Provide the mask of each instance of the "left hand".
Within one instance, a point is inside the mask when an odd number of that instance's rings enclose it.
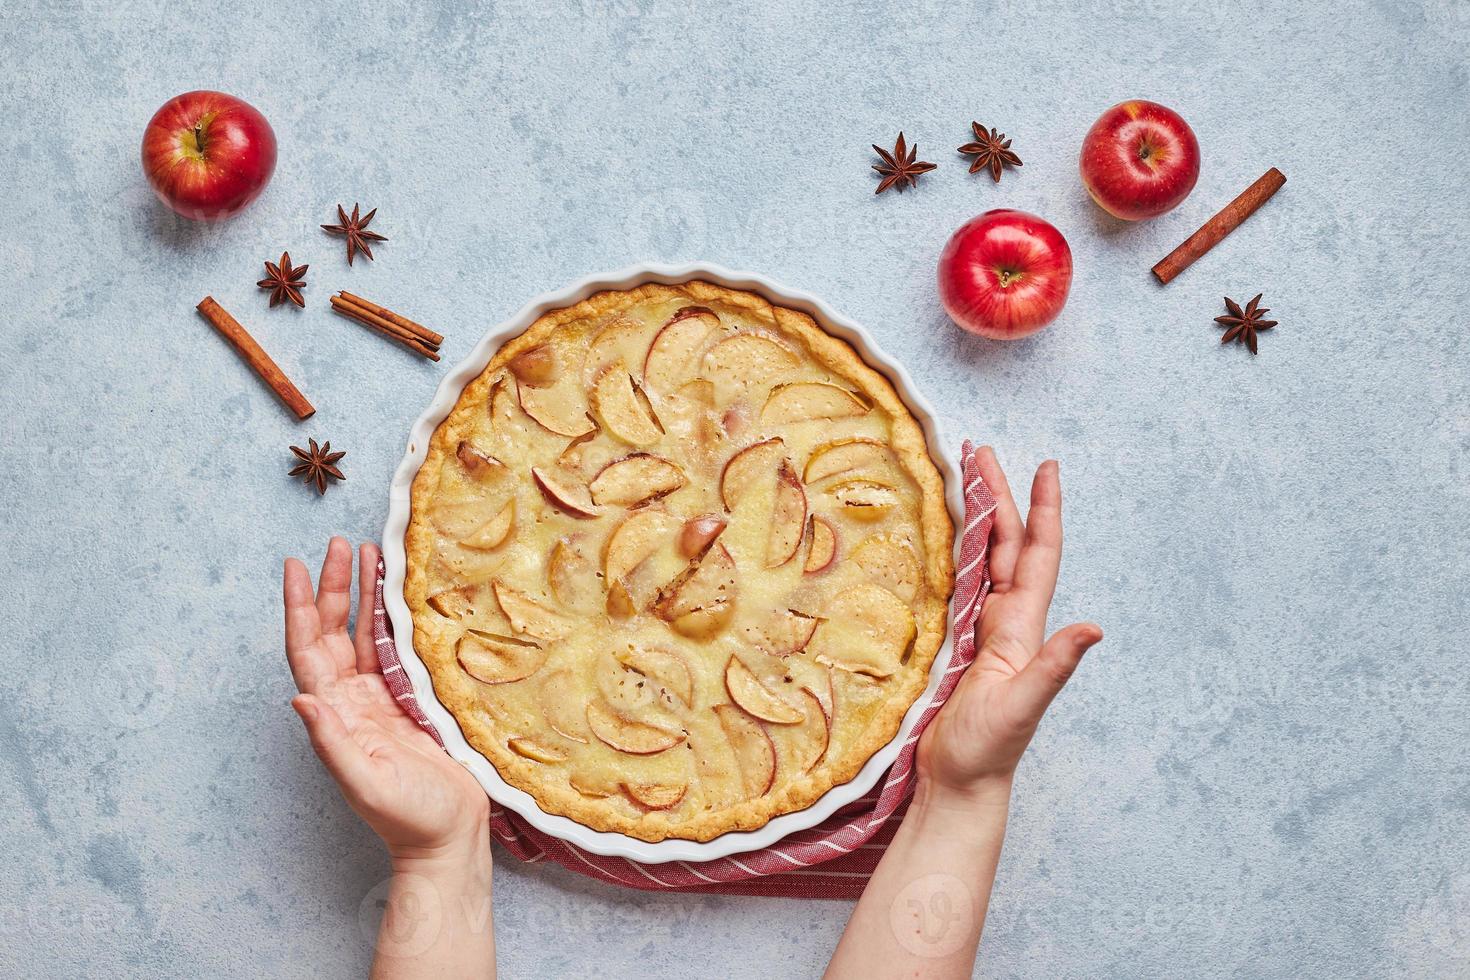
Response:
[[[287,660],[301,694],[291,702],[306,726],[313,747],[350,805],[382,839],[396,860],[469,854],[486,842],[489,802],[481,786],[398,706],[380,673],[372,632],[372,604],[379,554],[376,545],[363,544],[359,561],[359,612],[354,635],[346,630],[351,603],[352,551],[346,540],[335,536],[329,544],[315,596],[307,569],[299,560],[288,558],[283,569]]]
[[[1102,630],[1093,623],[1072,624],[1045,639],[1047,615],[1059,572],[1062,545],[1061,492],[1057,462],[1049,460],[1039,468],[1033,482],[1027,521],[1023,524],[1005,476],[989,446],[977,452],[981,472],[997,501],[990,547],[991,592],[984,602],[976,633],[977,655],[952,695],[921,738],[916,759],[921,787],[942,797],[1002,803],[1008,800],[1013,774],[1046,709],[1077,668],[1085,651],[1102,639]]]

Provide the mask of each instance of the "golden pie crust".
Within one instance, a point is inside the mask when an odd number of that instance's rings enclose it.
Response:
[[[941,481],[919,426],[885,378],[806,315],[749,293],[693,281],[608,292],[543,316],[499,350],[435,431],[412,488],[405,596],[413,617],[415,650],[430,669],[436,696],[506,781],[532,795],[544,811],[648,841],[711,838],[804,808],[852,777],[892,736],[922,690],[944,635],[953,577],[953,532]]]

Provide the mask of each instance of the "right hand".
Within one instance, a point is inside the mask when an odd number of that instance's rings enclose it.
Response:
[[[1046,709],[1076,669],[1084,653],[1102,639],[1102,630],[1093,623],[1071,624],[1046,639],[1045,627],[1058,575],[1062,549],[1061,492],[1057,462],[1048,460],[1038,470],[1032,486],[1027,522],[1023,524],[1001,467],[989,446],[978,451],[979,468],[997,503],[990,545],[991,591],[984,602],[976,631],[977,656],[918,745],[918,769],[921,785],[942,797],[1002,803],[1008,800],[1013,774]]]

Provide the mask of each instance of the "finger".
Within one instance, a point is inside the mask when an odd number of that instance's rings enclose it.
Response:
[[[1006,591],[1012,583],[1017,557],[1020,552],[1024,536],[1024,527],[1004,473],[991,446],[983,446],[976,455],[977,465],[997,504],[993,519],[989,564],[993,588],[999,591]]]
[[[293,557],[285,560],[283,576],[283,590],[285,625],[285,643],[287,659],[298,690],[310,694],[323,684],[336,679],[338,673],[322,642],[319,613],[315,604],[310,577],[303,563]]]
[[[1071,624],[1052,636],[1043,646],[1040,652],[1013,680],[1014,690],[1020,715],[1025,722],[1033,725],[1038,722],[1051,702],[1075,672],[1085,652],[1101,640],[1103,635],[1101,628],[1091,623]]]
[[[1058,462],[1049,459],[1039,467],[1033,483],[1025,533],[1025,541],[1016,563],[1014,584],[1017,592],[1024,595],[1023,608],[1038,640],[1045,629],[1047,610],[1053,597],[1062,554],[1061,493]]]
[[[300,694],[290,702],[305,725],[313,749],[350,801],[362,799],[372,782],[374,771],[370,757],[352,738],[338,713],[322,699],[309,694]]]
[[[329,543],[320,574],[316,602],[321,622],[321,629],[324,636],[333,636],[345,633],[351,605],[351,593],[353,556],[350,544],[341,536],[334,536]]]
[[[354,638],[358,673],[378,672],[380,668],[373,632],[375,613],[375,599],[379,554],[379,550],[375,544],[363,543],[359,550],[358,610]]]

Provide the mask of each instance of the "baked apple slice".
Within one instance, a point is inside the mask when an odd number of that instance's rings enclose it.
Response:
[[[615,654],[615,658],[623,667],[640,675],[659,687],[687,707],[693,704],[694,681],[688,662],[678,653],[662,648],[636,645]]]
[[[556,464],[563,469],[574,472],[581,472],[588,453],[587,446],[594,441],[600,433],[600,427],[589,417],[589,421],[593,421],[593,428],[587,432],[571,439],[557,457]]]
[[[603,799],[613,796],[619,789],[618,785],[612,780],[601,774],[574,773],[567,779],[571,788],[586,798],[595,799]]]
[[[503,637],[471,631],[462,635],[456,646],[456,656],[460,665],[468,675],[483,683],[495,685],[520,681],[536,673],[546,661],[547,651],[536,645],[510,637]]]
[[[748,401],[744,398],[738,398],[727,406],[720,419],[720,429],[730,439],[740,438],[750,427],[752,412]]]
[[[630,800],[645,810],[667,810],[678,804],[683,798],[687,790],[687,784],[627,783],[623,783],[621,788]]]
[[[773,437],[746,446],[732,456],[723,469],[720,481],[720,491],[721,499],[727,511],[731,511],[742,497],[761,481],[769,479],[776,470],[784,455],[785,445],[781,437]]]
[[[446,618],[455,620],[459,619],[468,600],[466,594],[467,587],[461,586],[430,594],[426,599],[427,605],[440,615]]]
[[[454,620],[474,619],[487,613],[499,617],[498,605],[493,601],[492,591],[488,583],[473,583],[446,589],[429,595],[426,600],[427,604],[441,615]]]
[[[830,492],[842,509],[842,513],[857,520],[868,522],[880,520],[887,515],[898,502],[897,492],[892,486],[871,480],[854,479],[839,483],[831,487]]]
[[[753,716],[762,720],[783,725],[795,724],[802,721],[803,713],[777,696],[760,681],[738,657],[731,656],[725,671],[725,683],[726,689],[734,703]]]
[[[550,344],[542,344],[521,352],[511,359],[508,366],[511,373],[519,383],[531,387],[548,387],[554,384],[561,373],[555,352]]]
[[[486,521],[487,508],[485,500],[478,498],[463,498],[441,492],[429,504],[429,517],[436,528],[447,538],[454,541],[462,541],[476,532]]]
[[[656,708],[657,692],[645,676],[624,666],[615,657],[603,658],[598,656],[595,668],[598,688],[605,704],[613,714],[625,719],[658,726],[667,720]]]
[[[588,742],[583,704],[585,699],[571,670],[563,669],[551,672],[543,680],[537,696],[538,703],[550,728],[559,735],[572,741],[584,744]]]
[[[686,382],[673,392],[663,396],[659,402],[659,417],[668,438],[675,444],[684,447],[692,457],[702,463],[711,461],[713,453],[723,440],[715,409],[715,387],[708,379],[698,378]]]
[[[574,375],[563,375],[552,387],[536,387],[517,381],[517,395],[521,409],[533,420],[550,432],[570,438],[575,438],[595,429],[595,425],[587,414],[587,402]]]
[[[518,398],[515,393],[515,380],[502,375],[492,383],[487,398],[487,411],[492,431],[503,445],[507,437],[519,421],[526,418],[524,411],[519,408]]]
[[[727,525],[725,520],[715,515],[705,515],[689,519],[684,523],[678,538],[678,549],[681,556],[692,559],[704,554],[719,535],[723,532]]]
[[[886,471],[891,458],[887,447],[875,440],[863,437],[855,437],[825,443],[812,451],[803,472],[803,478],[808,485],[827,479],[846,474],[877,469]]]
[[[429,519],[445,538],[458,542],[472,534],[494,514],[504,493],[497,480],[493,486],[488,480],[482,480],[463,465],[441,467],[434,492],[426,507]],[[478,464],[476,457],[470,456],[471,461]]]
[[[513,376],[507,374],[499,377],[492,384],[488,398],[489,434],[487,443],[483,448],[490,452],[510,454],[514,452],[519,459],[527,450],[538,454],[548,449],[562,438],[531,418],[519,405],[518,386]]]
[[[564,607],[583,613],[594,613],[601,605],[603,597],[601,585],[592,556],[589,552],[589,539],[581,534],[574,534],[558,540],[552,547],[547,560],[547,579],[553,597]]]
[[[650,755],[664,751],[684,741],[685,734],[630,720],[618,715],[600,701],[594,700],[586,706],[586,719],[592,734],[605,744],[621,752],[636,755]]]
[[[835,699],[830,667],[822,666],[810,674],[802,686],[802,690],[813,697],[819,705],[827,720],[829,730],[835,713]]]
[[[445,574],[439,581],[455,581],[467,583],[486,583],[500,571],[505,562],[502,552],[468,548],[458,541],[441,538],[434,542],[430,560],[436,568],[443,569]],[[493,632],[510,632],[500,628],[505,623],[499,622],[487,627]],[[495,603],[487,598],[486,607],[498,614]],[[467,623],[466,626],[480,626],[480,623]]]
[[[492,550],[500,547],[510,538],[515,525],[515,501],[512,497],[500,510],[497,514],[472,533],[459,541],[465,547],[478,550]]]
[[[720,320],[713,311],[705,307],[689,306],[676,311],[655,336],[646,354],[643,366],[643,382],[656,393],[665,395],[674,391],[695,373],[697,354],[720,326]]]
[[[671,542],[680,529],[680,520],[662,509],[646,509],[633,512],[611,533],[607,542],[604,565],[604,573],[609,584],[627,580],[640,565],[657,551]]]
[[[711,716],[706,724],[701,724],[691,735],[689,742],[689,754],[693,756],[694,770],[701,801],[707,808],[715,810],[725,809],[741,802],[746,797],[733,746],[715,717]]]
[[[597,506],[591,499],[586,488],[575,485],[560,475],[546,468],[533,465],[531,474],[544,499],[555,507],[573,517],[583,519],[596,517],[600,512]]]
[[[802,721],[793,729],[789,743],[792,767],[807,774],[819,764],[827,752],[830,741],[830,718],[817,698],[807,690],[802,690]]]
[[[633,508],[666,496],[683,487],[687,482],[683,471],[674,463],[662,457],[647,453],[634,453],[608,463],[589,484],[591,500],[598,505],[612,505]]]
[[[803,651],[807,647],[821,619],[790,609],[775,610],[760,623],[747,629],[753,645],[770,655],[783,658]]]
[[[692,414],[693,410],[712,410],[716,405],[716,393],[713,383],[708,379],[697,377],[683,383],[671,393],[664,397],[663,403],[674,408],[677,413],[683,415]]]
[[[771,568],[782,566],[793,559],[800,546],[805,531],[807,515],[807,500],[804,488],[789,460],[783,459],[777,471],[773,509],[767,538],[766,567]]]
[[[608,366],[623,360],[623,351],[629,350],[638,340],[643,331],[642,325],[624,313],[615,313],[588,341],[583,363],[584,379],[590,383]]]
[[[613,620],[622,621],[629,619],[637,613],[637,605],[627,587],[622,581],[615,580],[609,584],[605,601],[605,609],[608,616]]]
[[[566,761],[568,756],[564,751],[528,737],[512,737],[507,742],[507,746],[518,755],[533,761],[550,764]]]
[[[613,437],[635,446],[648,446],[660,441],[664,432],[646,396],[628,372],[621,360],[604,369],[594,382],[589,398],[593,411],[601,422],[604,430]]]
[[[551,643],[564,638],[571,630],[570,624],[556,612],[538,603],[525,593],[497,580],[491,583],[495,597],[517,635],[528,637],[542,644]]]
[[[778,385],[772,389],[760,415],[763,424],[776,425],[818,420],[829,420],[859,417],[866,414],[871,406],[866,399],[847,389],[822,382],[795,382]]]
[[[890,676],[898,669],[914,638],[916,629],[913,615],[907,604],[886,589],[870,583],[862,583],[836,594],[831,603],[831,615],[817,629],[809,648],[817,661],[837,668],[878,678]]]
[[[733,613],[736,593],[735,564],[727,548],[717,541],[702,557],[691,562],[679,576],[661,590],[651,607],[653,613],[682,635],[702,639],[710,638],[726,628]]]
[[[832,525],[822,517],[812,515],[810,523],[810,547],[804,563],[804,573],[813,574],[823,571],[832,565],[836,558],[837,546],[836,532]]]
[[[922,573],[918,560],[913,551],[907,544],[886,537],[874,536],[866,539],[852,552],[851,560],[864,574],[865,578],[887,589],[904,601],[911,603],[915,597],[922,581]]]
[[[502,478],[509,473],[508,468],[496,457],[465,440],[461,440],[456,447],[456,457],[463,467],[466,474],[473,479],[487,481]]]
[[[776,766],[775,747],[765,729],[755,720],[734,705],[722,704],[713,708],[733,751],[740,774],[744,798],[749,799],[757,798],[769,791],[774,781]]]
[[[704,355],[702,375],[710,378],[724,390],[764,384],[790,372],[800,363],[799,357],[784,345],[768,337],[750,333],[736,333],[719,341]]]

